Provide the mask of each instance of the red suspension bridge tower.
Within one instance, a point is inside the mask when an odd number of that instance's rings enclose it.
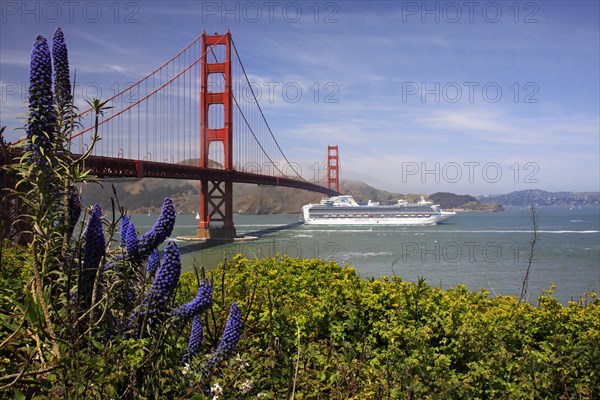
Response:
[[[209,168],[209,151],[213,143],[218,142],[222,143],[224,164],[223,168],[227,171],[233,171],[233,117],[231,59],[231,36],[229,31],[224,35],[208,35],[204,32],[202,36],[201,81],[200,130],[200,168]],[[200,220],[197,234],[199,238],[233,239],[236,235],[233,219],[233,178],[229,177],[222,179],[201,179],[200,208]],[[216,46],[224,46],[224,59],[210,62],[210,56]],[[220,92],[210,91],[215,87],[209,87],[209,82],[224,81]],[[214,222],[222,225],[217,228],[210,226]],[[219,74],[218,79],[212,79],[211,74]],[[214,112],[220,108],[222,112]]]
[[[328,188],[339,192],[339,157],[338,146],[337,145],[333,146],[328,146],[327,167],[327,178]]]

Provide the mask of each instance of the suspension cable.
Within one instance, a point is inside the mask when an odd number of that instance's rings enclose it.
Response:
[[[251,93],[254,99],[260,113],[265,123],[267,128],[277,147],[286,161],[292,168],[291,168],[302,181],[306,181],[295,169],[284,153],[274,135],[259,104],[251,85],[248,77],[240,57],[234,42],[231,37],[231,42],[245,78],[248,84]]]

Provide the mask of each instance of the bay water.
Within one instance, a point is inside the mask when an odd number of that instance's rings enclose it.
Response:
[[[260,258],[278,255],[329,260],[354,268],[362,278],[398,275],[404,280],[415,281],[422,277],[432,286],[450,288],[462,283],[472,290],[485,289],[493,295],[520,295],[525,274],[531,259],[526,298],[533,303],[544,290],[555,284],[554,296],[562,302],[577,300],[587,291],[600,291],[600,208],[591,206],[572,209],[567,207],[543,207],[537,209],[537,241],[531,258],[533,232],[530,209],[526,208],[508,207],[503,213],[471,212],[460,213],[443,224],[431,226],[330,226],[304,225],[299,222],[300,215],[234,215],[234,221],[238,234],[256,236],[255,241],[214,245],[177,241],[182,254],[183,270],[192,270],[196,264],[210,271],[220,262],[240,253],[249,258]],[[195,215],[179,214],[172,237],[195,235],[198,223]],[[158,215],[133,215],[132,219],[142,233],[150,229]]]

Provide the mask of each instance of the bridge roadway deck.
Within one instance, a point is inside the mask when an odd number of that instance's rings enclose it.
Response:
[[[101,177],[124,177],[141,178],[145,177],[156,178],[198,180],[223,180],[230,179],[234,182],[288,187],[318,192],[331,196],[338,195],[336,191],[314,183],[289,178],[264,175],[248,172],[200,167],[187,165],[136,160],[110,157],[90,156],[85,162],[85,168],[90,169],[92,174]]]

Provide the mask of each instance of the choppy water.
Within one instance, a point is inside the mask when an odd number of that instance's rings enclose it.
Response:
[[[431,285],[447,288],[463,282],[472,290],[484,288],[493,293],[519,295],[528,262],[532,233],[530,211],[525,208],[509,208],[505,211],[497,213],[461,213],[444,224],[435,226],[379,227],[331,227],[300,225],[279,229],[298,222],[299,215],[252,216],[236,215],[235,222],[238,233],[263,232],[257,241],[223,245],[202,249],[199,244],[179,242],[185,269],[191,269],[194,262],[210,270],[226,256],[242,253],[248,257],[266,257],[280,253],[294,257],[319,258],[353,266],[362,277],[398,275],[404,279],[414,281],[423,276]],[[577,299],[587,290],[600,291],[600,210],[594,206],[571,210],[563,207],[538,208],[538,242],[530,271],[528,296],[532,301],[553,282],[556,286],[555,296],[562,301]],[[198,227],[193,215],[178,215],[173,237],[193,235]],[[150,228],[158,216],[134,215],[133,220],[142,232]]]

